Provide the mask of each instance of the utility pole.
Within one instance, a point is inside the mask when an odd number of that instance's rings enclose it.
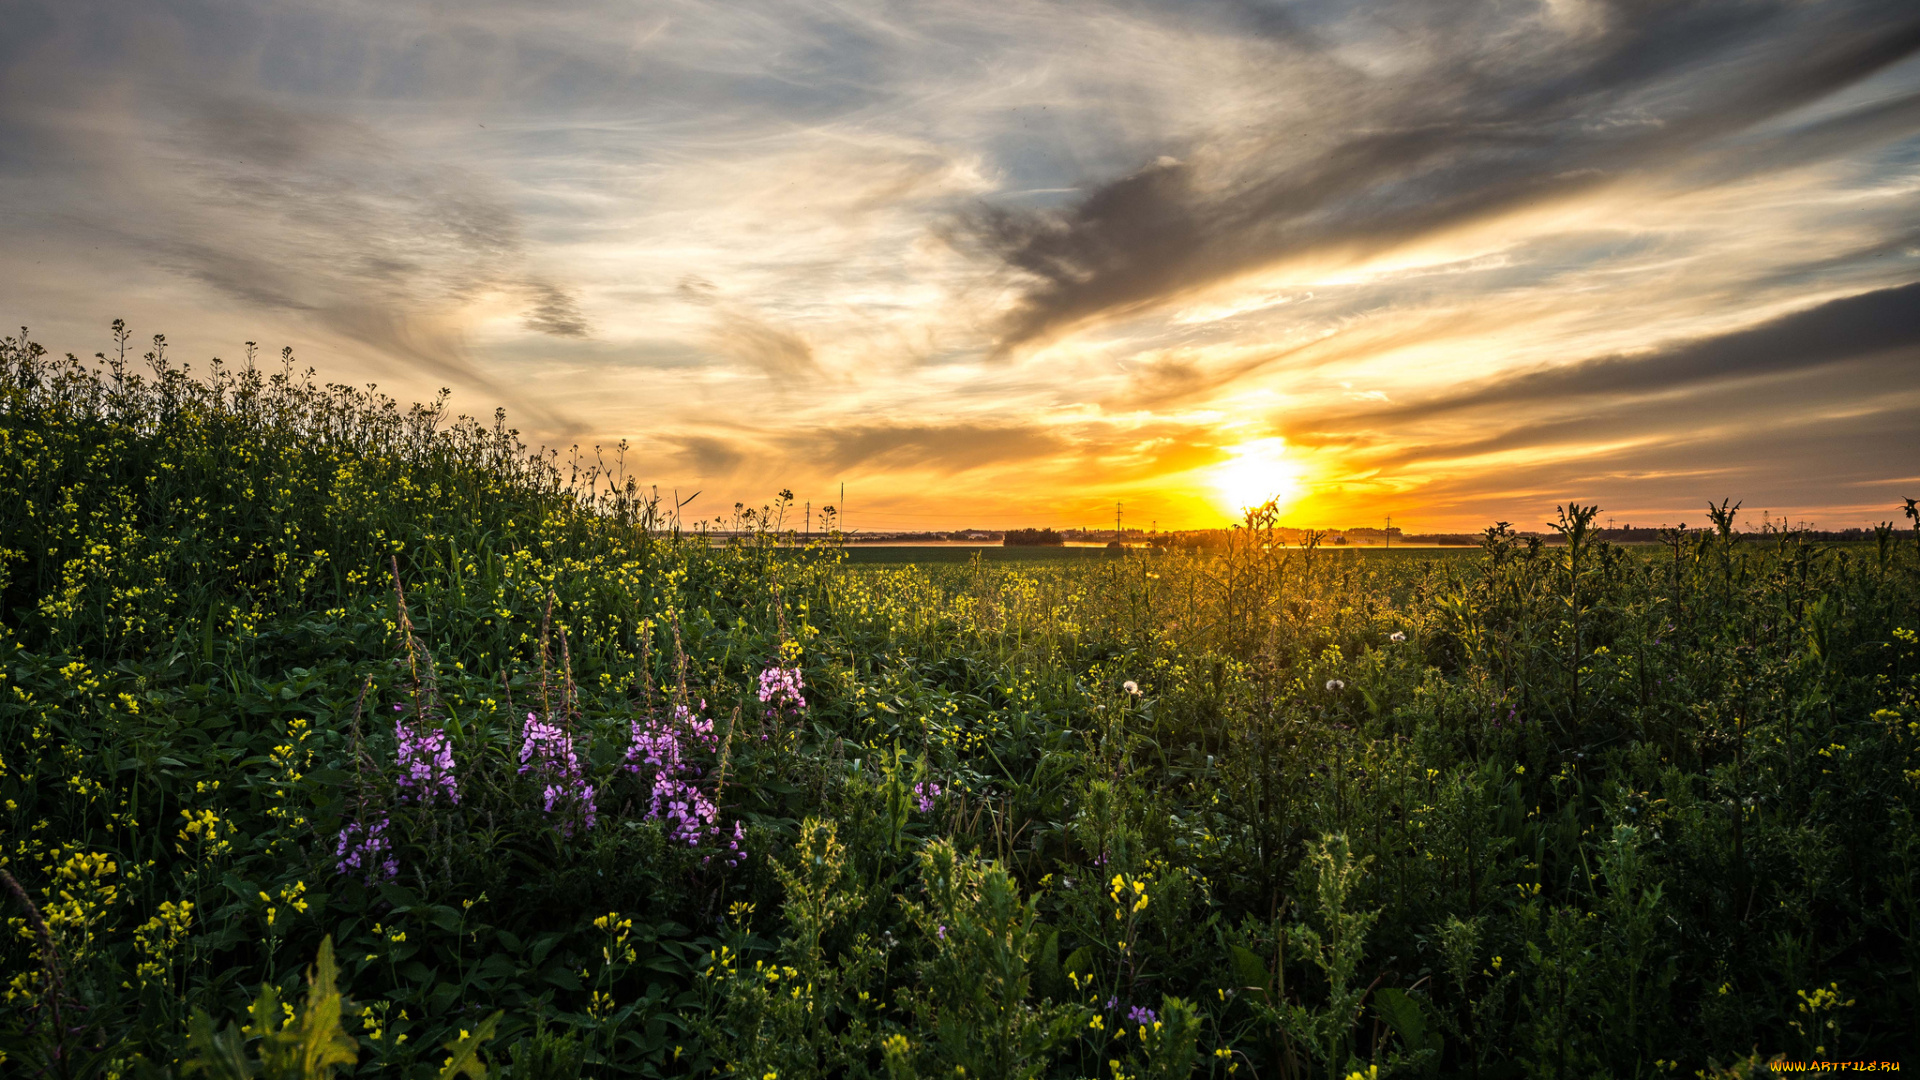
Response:
[[[1390,550],[1391,542],[1391,514],[1386,515],[1384,537],[1386,548]]]
[[[1121,524],[1122,520],[1122,503],[1116,500],[1116,542],[1122,538]]]
[[[808,543],[811,539],[811,504],[809,499],[806,503],[806,514],[805,537]]]

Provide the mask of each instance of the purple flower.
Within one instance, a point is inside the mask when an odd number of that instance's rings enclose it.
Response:
[[[941,796],[943,790],[940,784],[930,781],[915,783],[913,790],[916,796],[918,810],[923,813],[930,812],[934,806],[934,800]]]
[[[597,825],[597,789],[588,783],[576,752],[572,733],[559,726],[539,719],[535,713],[529,712],[523,729],[518,773],[524,775],[532,773],[543,782],[543,810],[550,815],[558,811],[568,815],[559,827],[563,835],[571,837],[576,816],[588,831]]]
[[[946,927],[943,923],[937,926],[936,935],[940,940],[945,940],[947,935]]]
[[[649,818],[662,820],[671,839],[696,848],[706,844],[718,845],[721,834],[716,803],[695,782],[703,771],[691,761],[692,754],[718,749],[712,720],[681,704],[667,721],[651,718],[630,722],[631,742],[626,752],[626,769],[637,775],[650,768],[653,772]],[[729,866],[737,865],[743,856],[740,846],[745,837],[742,824],[736,821],[732,840],[719,854]]]
[[[806,701],[802,693],[805,688],[800,667],[790,669],[777,666],[763,670],[760,674],[758,695],[760,700],[769,706],[769,716],[789,711],[796,713],[806,707]]]
[[[397,782],[403,800],[410,798],[422,804],[431,804],[442,794],[455,806],[460,802],[449,733],[445,729],[412,723],[402,717],[395,720],[397,762],[400,772]]]
[[[1133,1006],[1128,1013],[1129,1022],[1137,1024],[1148,1024],[1157,1022],[1157,1015],[1153,1010],[1138,1006]]]
[[[369,885],[381,880],[389,880],[397,876],[397,862],[392,854],[391,844],[386,832],[389,820],[383,815],[369,825],[351,821],[340,831],[336,851],[336,872],[342,875],[359,874]]]

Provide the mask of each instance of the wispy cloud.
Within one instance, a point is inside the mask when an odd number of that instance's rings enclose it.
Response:
[[[1476,222],[1541,209],[1650,170],[1676,174],[1726,157],[1804,160],[1913,131],[1917,116],[1904,98],[1732,151],[1717,142],[1846,87],[1920,51],[1920,20],[1899,5],[1871,0],[1856,4],[1592,5],[1576,17],[1555,19],[1550,7],[1515,23],[1495,5],[1436,5],[1431,22],[1400,7],[1383,12],[1384,29],[1410,33],[1384,75],[1346,64],[1322,71],[1345,100],[1303,137],[1277,113],[1276,130],[1222,152],[1209,146],[1187,161],[1165,157],[1098,187],[1057,212],[986,208],[970,219],[968,233],[1021,277],[1020,299],[1002,322],[1002,347],[1020,346],[1097,318],[1127,314],[1276,263],[1328,255],[1369,256]]]
[[[1738,331],[1676,344],[1634,356],[1607,356],[1506,376],[1485,384],[1402,405],[1386,403],[1337,416],[1318,416],[1315,424],[1387,426],[1463,411],[1491,409],[1530,411],[1528,406],[1580,407],[1596,397],[1606,404],[1627,404],[1647,395],[1694,389],[1702,384],[1765,378],[1894,353],[1906,362],[1920,361],[1920,282],[1833,300]]]

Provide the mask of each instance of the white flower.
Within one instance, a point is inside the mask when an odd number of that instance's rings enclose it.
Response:
[[[1406,639],[1406,634],[1401,631],[1396,631],[1390,635],[1389,640],[1396,643],[1404,642]]]
[[[1130,694],[1138,697],[1141,693],[1138,683],[1132,680],[1128,680],[1123,683],[1123,689]]]
[[[1331,692],[1334,691],[1344,690],[1346,684],[1342,680],[1336,679],[1329,679],[1325,685],[1327,690]]]

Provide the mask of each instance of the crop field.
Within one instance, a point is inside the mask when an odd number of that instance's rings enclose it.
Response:
[[[11,1077],[592,1077],[1551,1078],[1764,1075],[1767,1059],[1898,1061],[1920,1038],[1920,532],[1888,524],[1873,543],[1835,549],[1790,533],[1742,533],[1732,505],[1660,546],[1626,549],[1592,537],[1593,507],[1565,504],[1555,545],[1491,526],[1478,550],[1339,552],[1277,542],[1272,515],[1253,511],[1222,552],[898,561],[765,529],[721,546],[685,536],[600,456],[530,455],[509,429],[312,381],[288,363],[186,372],[165,360],[55,361],[21,336],[0,356],[0,904],[0,1072]]]

